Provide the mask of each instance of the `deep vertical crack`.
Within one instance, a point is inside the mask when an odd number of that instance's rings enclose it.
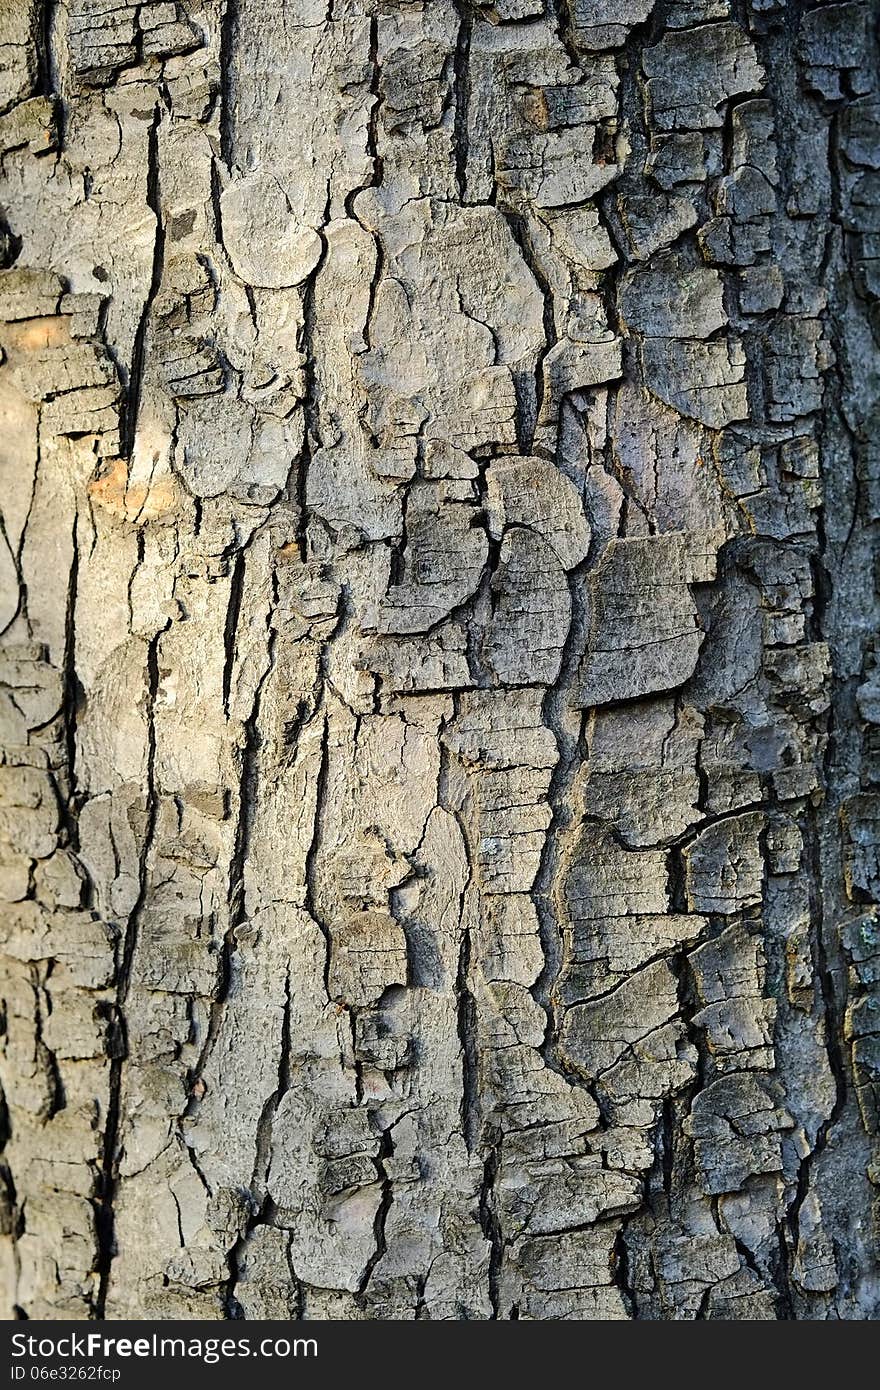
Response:
[[[103,1163],[96,1205],[99,1284],[94,1306],[94,1318],[104,1320],[115,1249],[114,1200],[118,1181],[121,1150],[121,1125],[123,1070],[129,1051],[125,1008],[132,983],[132,973],[140,929],[147,904],[150,884],[150,862],[158,817],[159,801],[155,777],[156,751],[155,708],[159,686],[158,648],[161,632],[149,641],[146,656],[147,688],[145,694],[147,737],[145,780],[146,820],[139,858],[139,889],[123,934],[116,972],[116,995],[111,1038],[108,1050],[111,1057],[107,1114],[103,1134]]]
[[[161,201],[159,153],[159,130],[162,118],[162,108],[157,102],[147,137],[147,173],[145,202],[155,218],[155,229],[150,284],[143,304],[134,339],[130,369],[126,381],[123,371],[123,378],[126,389],[120,427],[120,448],[123,456],[131,458],[134,448],[146,361],[147,340],[152,306],[160,286],[164,267],[165,233]]]

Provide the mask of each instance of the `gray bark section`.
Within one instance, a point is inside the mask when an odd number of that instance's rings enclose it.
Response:
[[[873,1206],[877,1109],[878,677],[871,578],[878,491],[877,255],[880,244],[880,113],[875,6],[771,0],[429,0],[224,0],[3,0],[0,90],[3,481],[0,544],[0,867],[5,1161],[0,1280],[8,1317],[408,1318],[868,1318],[878,1313]]]

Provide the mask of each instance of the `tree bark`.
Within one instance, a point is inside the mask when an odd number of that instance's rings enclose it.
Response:
[[[876,4],[754,0],[88,0],[3,0],[0,90],[3,479],[0,545],[0,851],[3,1137],[0,1279],[7,1318],[864,1319],[880,1311],[874,1204],[878,1165],[878,676],[873,568],[878,502],[880,143]]]

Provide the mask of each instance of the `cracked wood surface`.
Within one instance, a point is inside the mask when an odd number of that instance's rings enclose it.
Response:
[[[872,577],[879,506],[880,124],[876,4],[756,0],[0,0],[0,412],[3,422],[0,560],[0,945],[2,959],[0,1279],[5,1316],[38,1318],[575,1319],[859,1319],[877,1317],[880,674]]]

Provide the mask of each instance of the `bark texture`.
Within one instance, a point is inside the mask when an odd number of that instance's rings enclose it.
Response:
[[[876,1226],[878,1083],[878,664],[873,551],[880,498],[878,333],[880,165],[877,5],[773,0],[0,0],[2,519],[0,538],[0,950],[2,954],[2,1289],[7,1316],[370,1319],[869,1319],[880,1311]]]

